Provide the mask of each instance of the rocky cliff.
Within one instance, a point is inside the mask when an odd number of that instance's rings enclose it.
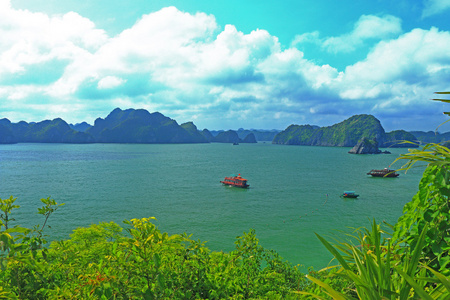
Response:
[[[387,152],[382,152],[378,147],[378,143],[376,139],[372,140],[370,140],[367,138],[363,138],[347,153],[356,154],[372,154],[389,153]]]

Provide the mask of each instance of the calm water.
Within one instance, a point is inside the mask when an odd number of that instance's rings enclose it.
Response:
[[[50,196],[59,202],[67,203],[51,217],[47,233],[53,238],[67,238],[73,229],[104,221],[114,221],[120,224],[125,219],[155,216],[160,229],[171,234],[185,232],[192,235],[193,239],[205,241],[211,250],[233,250],[235,238],[251,228],[255,229],[261,244],[266,248],[275,250],[292,263],[321,268],[329,262],[330,256],[315,236],[314,231],[324,236],[351,227],[368,226],[371,219],[394,223],[401,214],[403,205],[416,193],[422,170],[400,174],[399,178],[371,178],[365,174],[371,169],[387,167],[406,149],[391,149],[392,155],[350,155],[347,148],[273,145],[268,143],[234,145],[226,144],[147,145],[109,144],[76,145],[60,144],[32,144],[0,145],[0,198],[6,198],[13,194],[21,208],[13,216],[20,225],[31,226],[43,222],[36,209],[41,206],[39,199]],[[223,186],[218,182],[225,176],[239,173],[249,180],[250,189],[245,190]],[[356,201],[338,197],[345,190],[354,190],[361,195]],[[401,162],[393,166],[399,168]]]

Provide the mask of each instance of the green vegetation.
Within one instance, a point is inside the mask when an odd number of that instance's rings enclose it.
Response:
[[[390,146],[399,147],[403,147],[405,148],[410,147],[413,145],[407,143],[403,143],[403,141],[412,141],[416,142],[417,138],[413,133],[407,132],[403,130],[397,130],[386,133],[386,140],[384,144],[384,147],[392,147]]]
[[[290,125],[287,129],[281,132],[276,135],[273,141],[274,144],[301,145],[311,145],[311,141],[314,134],[318,128],[310,125]]]
[[[0,144],[6,144],[22,142],[27,142],[34,143],[32,142],[53,143],[86,143],[93,142],[92,136],[73,130],[66,122],[58,118],[51,121],[48,120],[36,123],[25,123],[27,122],[12,123],[6,119],[0,119]]]
[[[20,207],[14,204],[16,199],[11,197],[7,199],[0,199],[1,220],[0,283],[0,299],[166,299],[243,299],[258,298],[281,299],[296,296],[295,291],[304,290],[310,283],[299,270],[281,259],[276,252],[267,250],[260,245],[253,229],[237,238],[235,251],[228,253],[210,251],[201,241],[194,241],[184,234],[169,235],[162,232],[151,222],[152,218],[126,220],[124,229],[115,223],[102,223],[85,228],[77,228],[68,240],[54,242],[48,247],[43,247],[46,242],[43,237],[46,221],[55,210],[61,206],[52,199],[41,199],[45,206],[38,211],[45,217],[44,225],[30,229],[13,226],[12,211]]]
[[[146,110],[142,109],[131,109],[123,110],[116,108],[104,119],[98,118],[95,122],[94,126],[86,130],[86,134],[92,135],[96,142],[113,143],[204,143],[208,141],[196,130],[195,126],[187,124],[183,127],[178,125],[176,121],[165,116],[158,112],[150,113]]]
[[[188,123],[184,126],[178,125],[176,121],[169,118],[157,112],[151,113],[143,109],[134,109],[122,110],[118,108],[110,113],[105,119],[98,118],[95,122],[94,126],[83,126],[84,132],[77,131],[73,129],[62,119],[47,120],[36,123],[27,123],[25,122],[13,123],[6,119],[0,119],[0,144],[21,143],[27,142],[36,143],[106,143],[207,143],[206,139],[196,128],[192,123]]]
[[[301,145],[350,147],[355,146],[361,138],[366,138],[372,140],[376,139],[380,147],[405,147],[400,141],[415,141],[416,139],[413,135],[405,131],[401,130],[386,133],[381,125],[380,121],[371,115],[355,115],[344,121],[328,127],[320,127],[308,125],[291,125],[285,130],[276,135],[273,141],[274,144]],[[409,145],[415,147],[415,145]]]

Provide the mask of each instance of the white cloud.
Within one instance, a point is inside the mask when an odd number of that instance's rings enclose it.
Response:
[[[107,40],[107,36],[103,30],[97,29],[92,21],[73,12],[62,15],[51,16],[41,13],[36,13],[25,10],[17,10],[11,7],[10,1],[1,1],[0,10],[0,85],[8,86],[10,93],[9,98],[21,98],[34,97],[43,93],[52,93],[52,87],[47,83],[58,80],[67,65],[83,56],[95,51]]]
[[[449,9],[450,9],[450,1],[448,0],[425,0],[424,3],[424,9],[422,15],[423,18],[429,17],[434,15],[443,13],[444,12]]]
[[[413,116],[427,115],[430,121],[441,115],[440,108],[429,100],[435,91],[444,91],[450,89],[450,54],[447,50],[450,46],[450,33],[431,28],[430,30],[416,29],[402,35],[398,39],[379,43],[369,54],[366,59],[346,68],[345,72],[339,82],[334,87],[343,101],[350,100],[364,103],[365,110],[376,115],[394,116],[393,119],[407,116],[413,120]],[[432,118],[430,114],[435,114]]]
[[[368,55],[366,59],[346,68],[345,73],[345,79],[355,84],[359,82],[370,85],[377,83],[386,83],[399,81],[403,81],[412,84],[425,84],[434,80],[436,75],[447,70],[450,66],[450,52],[447,50],[450,46],[450,33],[433,28],[429,30],[416,29],[404,34],[397,39],[386,42],[379,43]]]
[[[362,15],[356,23],[353,29],[350,33],[335,37],[330,37],[325,39],[322,44],[322,47],[328,51],[333,53],[346,52],[351,52],[355,50],[368,39],[376,39],[381,40],[395,36],[401,32],[401,21],[399,18],[389,15],[381,17],[370,15]]]
[[[61,16],[56,16],[50,17],[42,13],[35,13],[25,10],[16,10],[10,7],[9,1],[3,1],[0,11],[0,75],[6,73],[16,73],[25,70],[27,66],[56,59],[73,59],[77,57],[80,51],[94,51],[106,41],[106,35],[104,31],[96,28],[93,22],[73,12],[68,13]]]
[[[126,80],[119,78],[115,76],[106,76],[99,81],[97,85],[99,89],[108,89],[117,87],[121,85],[126,82]]]

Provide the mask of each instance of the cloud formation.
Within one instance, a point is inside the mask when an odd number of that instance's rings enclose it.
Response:
[[[402,32],[400,19],[390,15],[382,16],[382,17],[371,15],[362,15],[354,25],[353,30],[340,36],[321,38],[318,31],[297,35],[291,45],[294,46],[304,43],[310,43],[318,45],[323,50],[332,53],[348,53],[353,52],[363,45],[367,41],[378,41],[397,36]]]
[[[425,0],[424,3],[425,6],[422,15],[423,18],[430,17],[437,14],[443,13],[447,10],[450,9],[450,1],[446,0]]]
[[[73,12],[56,16],[14,9],[9,2],[2,1],[0,5],[0,115],[14,120],[38,121],[47,118],[62,117],[70,122],[93,121],[95,117],[103,117],[114,108],[142,108],[160,112],[180,122],[193,120],[199,127],[212,129],[246,127],[283,129],[291,123],[329,125],[357,113],[373,113],[389,127],[405,114],[419,116],[424,112],[435,115],[441,112],[440,107],[432,108],[428,100],[434,91],[449,90],[450,64],[450,33],[436,28],[418,29],[402,33],[401,20],[393,16],[362,15],[349,33],[334,37],[320,38],[320,32],[299,35],[294,43],[314,42],[327,52],[351,52],[370,40],[374,45],[364,59],[340,71],[332,66],[307,59],[303,52],[294,47],[284,48],[276,38],[263,29],[245,34],[232,25],[220,27],[213,16],[202,13],[191,14],[169,7],[144,15],[131,27],[114,36],[109,36],[91,21]]]
[[[353,29],[350,33],[342,35],[342,36],[326,38],[322,43],[322,47],[329,52],[337,53],[342,52],[351,52],[355,50],[367,40],[383,40],[398,35],[401,31],[401,21],[400,19],[390,15],[381,17],[370,15],[363,15],[356,23]]]

